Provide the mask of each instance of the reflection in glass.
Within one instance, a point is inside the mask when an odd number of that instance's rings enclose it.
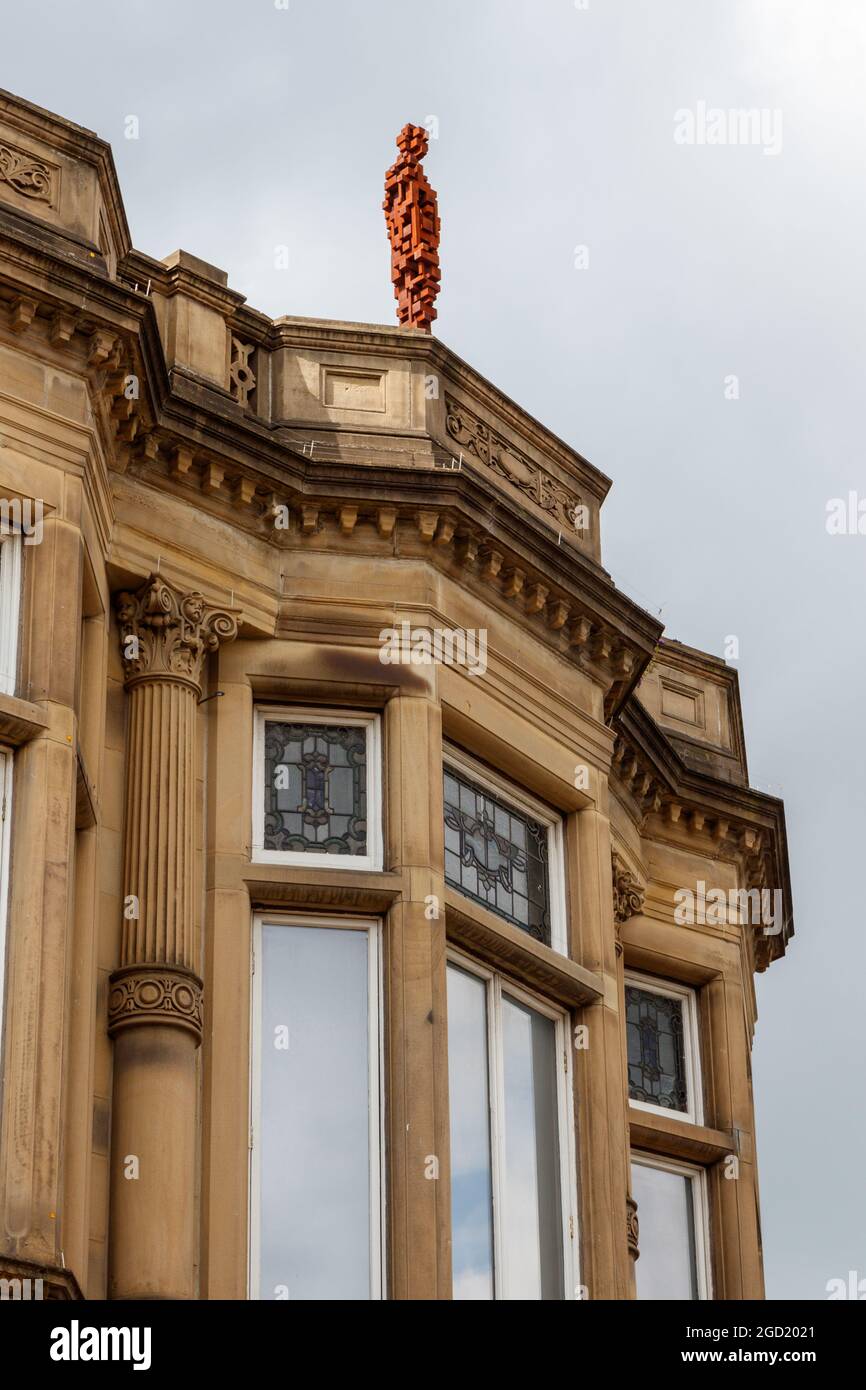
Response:
[[[513,1300],[563,1299],[562,1207],[558,1153],[555,1022],[503,995],[502,1016],[505,1111],[505,1153],[503,1234],[507,1267],[506,1297]]]
[[[368,1028],[368,935],[366,931],[265,924],[262,928],[261,973],[261,1103],[257,1141],[260,1145],[260,1299],[366,1299],[370,1297],[371,1222],[370,1217],[370,1087],[379,1083],[371,1064]]]
[[[457,1300],[494,1298],[491,1155],[490,1151],[486,982],[449,965],[447,1002],[448,1014],[451,1153],[453,1298]]]
[[[637,1204],[639,1228],[639,1257],[636,1263],[637,1297],[643,1299],[672,1300],[692,1300],[698,1298],[692,1178],[682,1174],[635,1162],[632,1166],[632,1195]]]

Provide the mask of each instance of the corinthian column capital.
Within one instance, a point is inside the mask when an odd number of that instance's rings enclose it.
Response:
[[[172,679],[189,683],[199,691],[204,660],[221,642],[234,640],[238,627],[237,616],[231,611],[210,606],[200,592],[184,592],[154,573],[136,592],[120,592],[116,601],[128,685],[147,679]]]
[[[642,912],[645,898],[645,891],[639,882],[626,866],[615,850],[612,854],[612,881],[614,916],[616,936],[616,952],[618,957],[622,956],[623,949],[620,932],[623,925],[633,916]]]

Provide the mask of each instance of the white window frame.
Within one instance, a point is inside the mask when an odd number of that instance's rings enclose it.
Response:
[[[22,550],[22,538],[20,533],[14,531],[0,534],[0,693],[14,695],[16,685],[21,592]]]
[[[697,993],[693,988],[632,971],[626,970],[623,984],[651,993],[678,1000],[682,1003],[684,1060],[688,1106],[685,1112],[647,1102],[635,1100],[629,1096],[629,1103],[632,1108],[696,1124],[703,1124],[703,1097]]]
[[[253,774],[252,839],[251,854],[252,862],[359,871],[381,871],[383,866],[381,719],[376,713],[283,704],[279,705],[256,705],[255,712]],[[268,720],[288,723],[301,722],[330,726],[339,725],[366,728],[366,763],[367,855],[340,855],[311,852],[270,850],[264,848],[264,825],[265,725]]]
[[[11,749],[0,746],[0,806],[2,813],[0,824],[0,1061],[2,1061],[2,1048],[4,1032],[5,970],[7,925],[11,859],[10,851],[11,835],[13,765],[13,754]]]
[[[385,1299],[386,1286],[386,1211],[384,1101],[384,1007],[382,921],[377,918],[274,912],[258,912],[253,915],[250,1004],[251,1008],[249,1169],[248,1242],[248,1299],[258,1299],[261,1246],[261,1079],[262,927],[272,925],[293,928],[322,928],[366,932],[368,940],[368,1036],[371,1062],[369,1091],[370,1139],[370,1301]]]
[[[563,1269],[565,1302],[581,1299],[576,1172],[576,1142],[574,1116],[570,1021],[568,1014],[538,995],[454,948],[448,948],[446,955],[448,963],[484,981],[487,987],[487,1044],[488,1090],[492,1201],[494,1300],[508,1299],[508,1272],[502,1257],[503,1245],[502,1233],[504,1142],[501,1117],[504,1113],[504,1073],[501,1004],[503,994],[551,1019],[556,1025],[555,1048],[562,1226]]]
[[[551,949],[564,956],[569,956],[568,942],[565,879],[565,862],[562,818],[548,806],[489,769],[453,745],[445,744],[443,751],[444,770],[451,768],[469,778],[481,787],[547,827],[548,831],[548,864],[551,928]],[[505,920],[491,904],[480,904],[490,913]],[[460,893],[459,887],[448,882],[447,886]]]
[[[697,1293],[698,1300],[712,1300],[713,1292],[707,1174],[704,1168],[677,1160],[663,1158],[642,1151],[631,1150],[631,1163],[658,1169],[685,1177],[691,1180],[695,1242],[695,1258]],[[640,1226],[640,1208],[638,1204],[637,1219]]]

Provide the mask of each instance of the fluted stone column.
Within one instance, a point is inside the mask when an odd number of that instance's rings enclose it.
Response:
[[[111,977],[108,1030],[115,1040],[112,1135],[109,1293],[112,1298],[194,1298],[196,1051],[202,1035],[202,983],[196,972],[195,763],[196,715],[206,654],[237,635],[236,616],[208,606],[200,593],[185,593],[153,575],[136,593],[120,593],[117,602],[129,702],[124,858],[124,913],[121,966]]]

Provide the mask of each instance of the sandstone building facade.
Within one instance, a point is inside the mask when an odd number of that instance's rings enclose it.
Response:
[[[2,1052],[0,1056],[0,1277],[39,1278],[57,1298],[762,1298],[763,1290],[750,1058],[755,1021],[754,975],[785,952],[791,917],[783,805],[749,786],[736,675],[723,661],[663,637],[659,623],[616,588],[602,566],[600,516],[610,481],[422,328],[267,317],[249,307],[220,270],[181,250],[159,262],[133,249],[109,147],[93,134],[7,94],[0,98],[0,680]]]

